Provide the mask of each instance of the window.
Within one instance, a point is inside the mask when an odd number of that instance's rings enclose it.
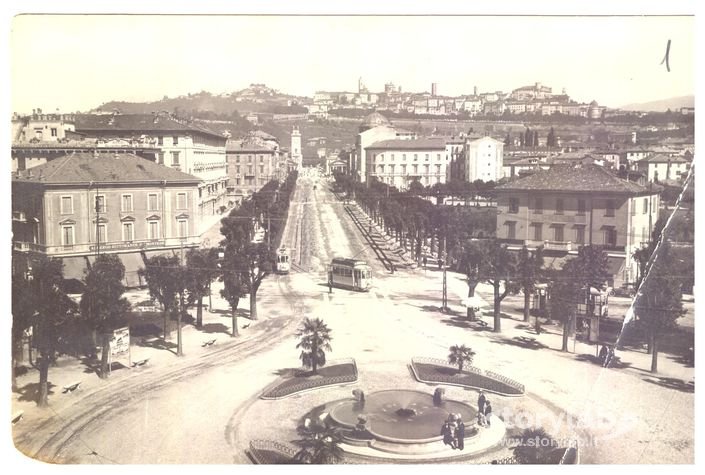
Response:
[[[415,164],[413,166],[413,173],[416,174],[418,173],[418,166],[419,165]]]
[[[122,224],[123,232],[123,241],[130,242],[134,240],[134,224],[131,222],[126,222]]]
[[[648,212],[649,198],[644,198],[643,203],[643,214],[647,214]]]
[[[417,161],[418,159],[418,154],[414,154],[414,161]]]
[[[187,193],[177,193],[177,209],[186,209],[187,207]]]
[[[158,136],[157,138],[157,142],[159,146],[162,146],[163,144],[163,138],[162,136]]]
[[[264,165],[260,165],[259,170],[260,175],[263,175],[264,173]]]
[[[183,238],[189,237],[188,236],[188,220],[184,219],[179,219],[177,222],[178,233],[178,237]]]
[[[585,243],[585,226],[583,225],[575,225],[575,242],[581,245]]]
[[[147,222],[148,226],[148,238],[152,240],[159,239],[160,235],[159,234],[159,221],[157,220],[150,220]]]
[[[259,156],[260,163],[264,163],[264,156],[262,155]]]
[[[519,199],[515,197],[511,197],[513,198],[509,198],[509,208],[508,212],[511,213],[518,213],[519,203]]]
[[[173,145],[178,145],[179,141],[179,137],[177,136],[173,136]]]
[[[441,154],[437,154],[437,161],[441,161]]]
[[[562,215],[564,210],[564,202],[562,198],[558,198],[556,199],[556,203],[555,214],[557,214]]]
[[[380,154],[379,157],[381,162],[382,161],[383,163],[384,159],[384,154]]]
[[[164,165],[165,152],[158,152],[157,164]]]
[[[133,207],[132,196],[131,194],[123,194],[122,196],[121,211],[124,212],[129,212],[133,211]]]
[[[606,200],[605,209],[605,216],[608,217],[614,217],[615,215],[615,205],[614,200],[610,199]]]
[[[554,223],[553,227],[554,231],[554,241],[559,242],[563,242],[564,240],[564,225],[555,225]]]
[[[637,202],[636,200],[632,200],[631,207],[631,214],[632,216],[636,215]]]
[[[611,247],[615,247],[617,239],[617,233],[615,227],[605,227],[603,234],[604,245]]]
[[[586,208],[585,201],[584,199],[578,199],[577,210],[577,214],[580,215],[584,215],[585,213]]]
[[[429,154],[425,154],[425,160],[428,161],[429,161]]]
[[[402,160],[405,161],[406,161],[406,154],[402,154]]]
[[[52,137],[56,137],[58,136],[58,132],[57,128],[51,128],[51,135]]]
[[[61,214],[72,214],[73,212],[73,201],[71,196],[62,196],[61,199]]]
[[[238,163],[240,163],[240,158],[242,158],[238,155],[236,155],[235,160],[236,158],[236,163],[240,164]]]
[[[252,157],[253,159],[252,155],[248,155],[247,157],[248,159],[248,163],[252,163]]]
[[[253,175],[253,167],[252,165],[248,165],[248,170],[247,174],[249,175]]]
[[[534,240],[537,241],[541,241],[543,240],[542,233],[542,226],[544,226],[540,223],[533,223],[532,225],[534,229]]]
[[[537,214],[542,214],[543,208],[543,201],[541,197],[537,197],[536,199],[535,197],[535,202],[534,213]]]
[[[236,168],[236,173],[239,174],[241,173],[241,169],[239,165],[237,165]]]
[[[96,231],[96,241],[99,243],[103,243],[107,242],[107,225],[105,224],[98,224]]]
[[[72,246],[74,243],[74,225],[62,225],[62,245],[67,246]]]
[[[158,204],[158,195],[154,193],[150,193],[148,196],[148,210],[151,211],[156,211],[159,209]]]
[[[95,200],[95,209],[96,213],[105,213],[107,208],[106,207],[106,199],[104,195],[96,195]]]
[[[180,152],[173,152],[172,150],[171,155],[172,166],[180,166],[179,159]]]
[[[516,222],[514,221],[508,221],[504,223],[507,227],[507,238],[510,239],[516,239]]]

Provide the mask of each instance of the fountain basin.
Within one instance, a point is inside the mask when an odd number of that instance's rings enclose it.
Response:
[[[439,405],[434,405],[432,394],[410,390],[384,390],[367,395],[364,405],[352,400],[342,402],[333,407],[329,414],[333,421],[344,427],[354,428],[358,421],[359,414],[367,415],[367,430],[378,440],[396,443],[409,444],[427,443],[442,439],[440,433],[442,425],[450,413],[461,414],[466,426],[473,424],[477,414],[476,410],[467,404],[458,401],[446,400]]]

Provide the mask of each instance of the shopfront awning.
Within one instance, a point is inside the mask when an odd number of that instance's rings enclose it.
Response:
[[[137,252],[132,253],[118,254],[119,257],[125,268],[124,286],[129,287],[137,287],[143,285],[143,283],[138,273],[139,269],[144,268],[144,262],[141,253]]]
[[[68,280],[73,279],[80,281],[84,280],[86,272],[88,268],[88,262],[85,256],[79,256],[75,257],[66,257],[62,258],[64,279]]]

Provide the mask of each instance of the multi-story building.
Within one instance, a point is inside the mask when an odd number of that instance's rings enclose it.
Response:
[[[279,162],[277,151],[264,145],[243,140],[235,141],[231,140],[227,142],[226,149],[228,162],[229,186],[228,184],[229,193],[235,197],[236,201],[241,201],[243,197],[251,195],[271,180],[278,178]]]
[[[679,181],[687,176],[690,165],[690,161],[680,156],[670,156],[659,154],[653,154],[635,162],[635,169],[647,175],[646,176],[649,182],[667,181],[670,180]]]
[[[577,255],[578,248],[584,245],[600,245],[607,251],[612,287],[633,282],[636,276],[636,263],[633,259],[633,252],[648,242],[654,225],[658,217],[660,186],[648,187],[620,178],[610,170],[596,165],[579,165],[575,166],[555,166],[509,182],[496,187],[498,213],[496,235],[516,250],[525,245],[530,248],[542,246],[552,262]]]
[[[406,131],[392,127],[391,123],[381,114],[376,112],[367,116],[363,121],[359,128],[359,132],[356,138],[355,152],[351,159],[351,173],[361,182],[366,182],[369,175],[367,168],[367,159],[366,148],[373,143],[385,140],[404,139],[408,139],[416,136],[413,132]]]
[[[367,181],[375,178],[383,182],[401,189],[407,189],[412,182],[416,181],[425,186],[446,182],[449,157],[446,151],[446,139],[433,137],[431,138],[405,139],[393,139],[376,142],[366,147],[366,159]]]
[[[48,114],[42,113],[42,109],[35,109],[30,116],[22,116],[18,114],[14,114],[11,121],[12,127],[12,141],[16,143],[43,142],[55,142],[65,140],[75,129],[75,115],[58,113]]]
[[[157,163],[176,170],[196,176],[202,180],[198,189],[198,203],[197,212],[203,222],[210,223],[202,218],[217,215],[227,204],[227,188],[228,178],[225,146],[227,138],[222,135],[195,123],[179,119],[167,113],[145,114],[113,114],[76,115],[76,131],[90,137],[109,140],[119,138],[131,139],[136,138],[155,142],[160,150],[157,155]]]
[[[504,143],[488,136],[473,139],[469,138],[465,141],[463,157],[456,170],[456,175],[462,180],[469,182],[477,180],[486,181],[497,181],[504,177],[503,160],[503,155]]]
[[[298,170],[301,170],[303,161],[303,155],[301,139],[301,134],[297,126],[293,126],[291,137],[291,149],[290,147],[291,158],[296,164]]]
[[[526,86],[518,88],[512,91],[511,97],[516,100],[521,101],[533,99],[544,99],[552,97],[552,88],[543,86],[538,81],[534,85],[530,86]]]
[[[61,258],[65,265],[65,278],[81,280],[86,268],[98,253],[113,253],[118,255],[126,267],[126,284],[140,285],[136,270],[143,266],[143,259],[155,253],[168,253],[199,245],[200,241],[197,225],[198,193],[199,178],[155,163],[131,154],[92,154],[78,153],[64,156],[25,171],[17,171],[12,178],[13,245],[18,257],[31,260],[32,255],[39,254]]]

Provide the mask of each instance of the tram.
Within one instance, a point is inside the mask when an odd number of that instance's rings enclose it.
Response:
[[[369,291],[372,281],[370,268],[364,261],[346,258],[334,258],[328,268],[328,281],[330,286],[346,288],[358,291]]]
[[[286,248],[282,247],[277,250],[276,255],[276,272],[281,274],[285,274],[289,273],[290,269],[290,257],[289,252]]]

